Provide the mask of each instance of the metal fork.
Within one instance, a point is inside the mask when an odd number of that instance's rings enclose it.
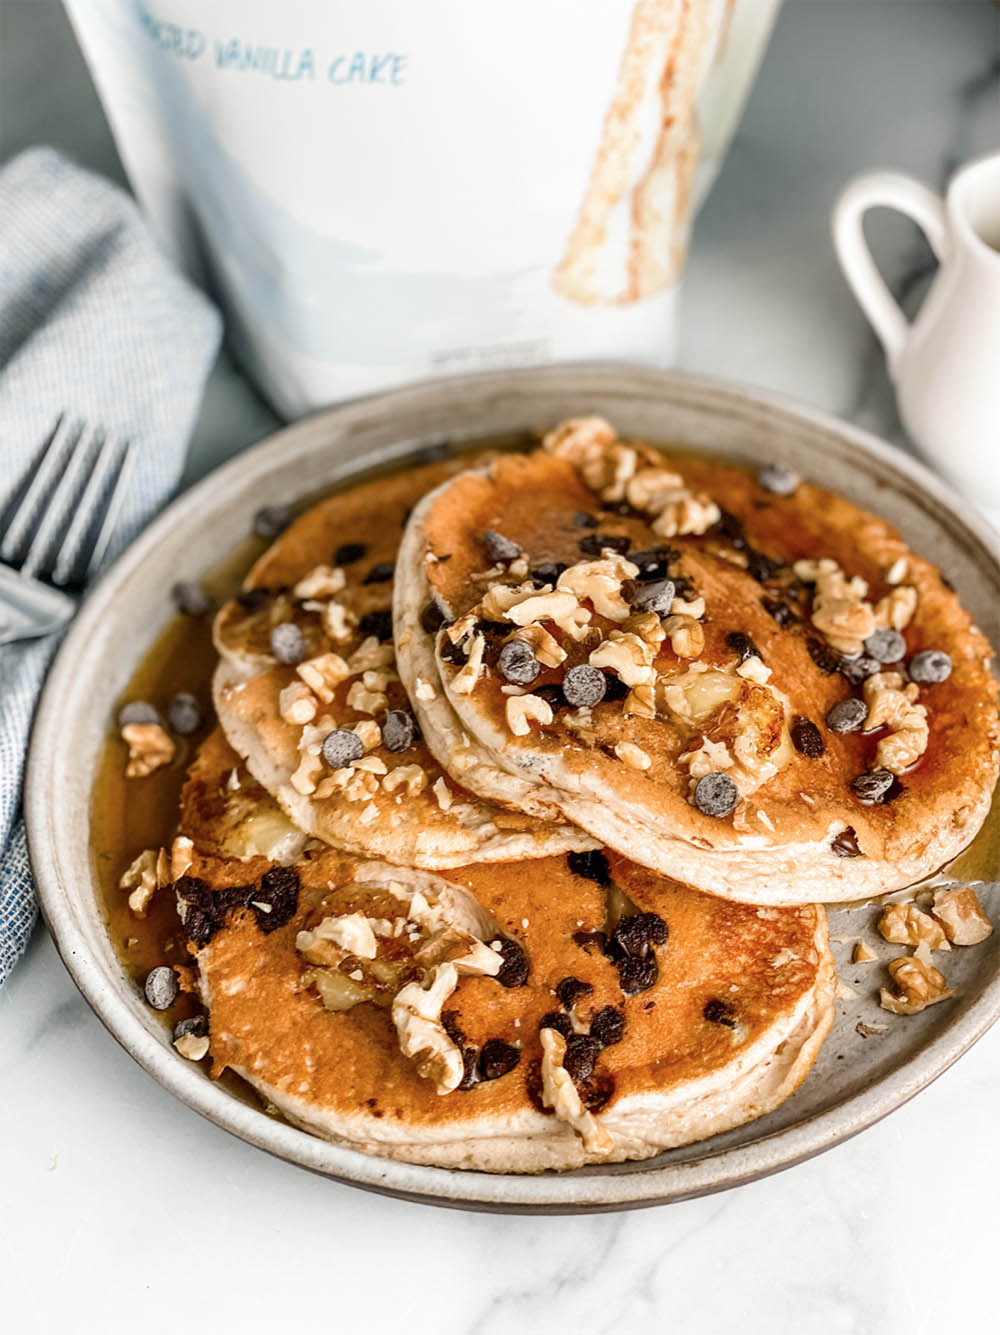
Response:
[[[126,492],[132,460],[131,445],[64,414],[60,417],[0,524],[0,645],[46,634],[67,622],[77,607],[75,596],[99,566],[108,548]]]

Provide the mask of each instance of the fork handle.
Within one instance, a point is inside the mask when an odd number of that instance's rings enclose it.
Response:
[[[36,580],[18,573],[7,566],[0,564],[0,645],[16,641],[36,638],[54,631],[67,622],[75,612],[76,604],[72,598]]]

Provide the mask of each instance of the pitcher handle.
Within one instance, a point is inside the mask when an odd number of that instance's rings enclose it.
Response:
[[[836,202],[832,217],[833,242],[841,267],[855,297],[883,345],[890,375],[894,377],[908,338],[909,323],[878,270],[865,240],[862,226],[865,213],[872,207],[893,208],[913,219],[924,232],[937,259],[943,261],[946,255],[948,234],[944,201],[919,181],[897,172],[878,171],[859,176],[848,184]]]

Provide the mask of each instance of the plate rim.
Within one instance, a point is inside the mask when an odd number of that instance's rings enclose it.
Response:
[[[866,430],[778,393],[709,376],[610,361],[582,361],[439,378],[382,391],[324,410],[284,427],[219,465],[164,508],[89,592],[52,662],[35,714],[25,772],[24,803],[30,859],[43,915],[63,963],[91,1008],[119,1044],[158,1083],[213,1124],[278,1157],[344,1183],[414,1201],[455,1208],[532,1214],[583,1213],[644,1207],[713,1193],[768,1176],[834,1147],[877,1122],[932,1083],[1000,1018],[1000,969],[973,1000],[913,1058],[852,1097],[749,1144],[733,1146],[676,1163],[652,1167],[644,1160],[602,1174],[599,1164],[579,1174],[492,1174],[403,1163],[321,1140],[240,1101],[193,1066],[179,1061],[164,1037],[138,1020],[90,950],[54,827],[55,815],[46,799],[62,761],[58,742],[65,714],[61,704],[72,676],[74,657],[120,589],[165,536],[190,523],[203,500],[239,476],[241,492],[296,448],[305,450],[318,432],[343,440],[375,410],[406,420],[407,409],[430,403],[451,391],[477,391],[487,397],[492,386],[559,389],[559,380],[581,375],[643,382],[663,400],[709,395],[732,409],[763,408],[799,425],[818,428],[878,462],[884,474],[919,498],[920,506],[966,545],[986,550],[1000,583],[1000,538],[972,506],[922,463]],[[399,453],[418,442],[400,432]],[[361,472],[364,462],[350,459],[343,472]]]

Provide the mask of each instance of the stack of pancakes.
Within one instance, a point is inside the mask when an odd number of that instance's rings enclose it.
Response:
[[[535,452],[448,459],[374,479],[317,504],[283,532],[215,620],[217,731],[202,745],[187,776],[179,832],[187,868],[174,887],[209,1018],[213,1072],[238,1071],[292,1122],[325,1137],[412,1162],[501,1171],[530,1171],[640,1158],[732,1128],[777,1107],[804,1079],[831,1024],[836,984],[822,903],[900,888],[933,871],[970,841],[983,820],[997,774],[996,694],[986,644],[940,575],[877,518],[774,469],[751,473],[623,442],[598,418],[556,427]]]

